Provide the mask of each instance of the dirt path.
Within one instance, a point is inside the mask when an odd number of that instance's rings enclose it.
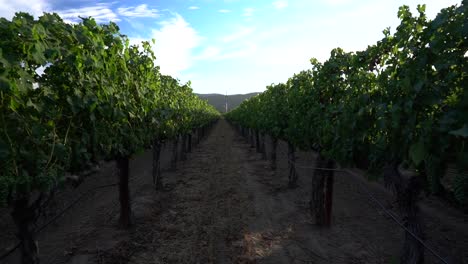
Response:
[[[175,173],[165,174],[165,183],[169,191],[160,195],[161,203],[156,211],[162,212],[154,216],[154,222],[146,222],[149,229],[150,234],[146,241],[153,241],[149,244],[145,244],[146,249],[136,254],[130,259],[129,263],[235,263],[242,250],[240,236],[243,232],[248,215],[249,205],[249,199],[248,194],[244,187],[246,171],[240,165],[245,162],[241,147],[233,141],[233,131],[227,128],[226,122],[221,122],[214,129],[209,137],[197,147],[186,162],[182,163]]]
[[[115,263],[119,260],[125,260],[120,263],[199,263],[389,263],[398,251],[401,232],[384,218],[376,214],[375,208],[371,207],[349,183],[349,179],[337,180],[337,189],[349,189],[335,196],[334,226],[330,229],[319,229],[312,224],[308,212],[307,205],[309,198],[309,177],[300,177],[299,187],[293,190],[285,188],[287,184],[285,164],[280,162],[278,170],[273,173],[268,167],[268,162],[261,160],[261,155],[257,153],[222,119],[207,139],[197,147],[186,162],[181,163],[176,172],[164,174],[168,191],[146,199],[155,201],[152,206],[151,213],[138,221],[136,230],[123,247],[126,250],[115,250],[100,263]],[[147,189],[139,191],[140,195],[153,192]],[[367,219],[365,214],[373,216]],[[299,159],[307,159],[299,155]]]
[[[198,146],[185,162],[180,163],[176,171],[164,173],[166,188],[165,192],[156,193],[149,184],[144,185],[135,192],[134,207],[137,221],[135,229],[127,236],[119,236],[112,249],[96,253],[87,258],[87,262],[78,262],[76,257],[74,263],[127,263],[135,264],[156,263],[324,263],[397,263],[403,232],[376,207],[355,181],[363,181],[377,197],[392,210],[392,197],[377,184],[368,184],[365,180],[337,174],[335,182],[333,225],[328,229],[317,228],[311,221],[308,209],[310,192],[311,172],[305,169],[299,169],[299,188],[287,189],[287,166],[284,151],[286,147],[283,142],[279,147],[278,168],[275,173],[269,169],[269,163],[261,159],[260,155],[222,119],[214,128],[209,137]],[[429,238],[437,238],[432,245],[437,250],[458,257],[450,260],[454,263],[467,261],[463,248],[467,245],[466,236],[468,231],[466,220],[456,227],[450,226],[429,215],[425,223]],[[298,152],[298,164],[313,166],[314,154]],[[438,263],[433,257],[427,254],[426,263]],[[458,243],[443,239],[444,235],[453,237]],[[441,230],[433,227],[438,223]]]
[[[298,188],[287,189],[286,145],[281,141],[278,147],[278,167],[275,172],[271,171],[267,162],[224,120],[220,120],[206,139],[193,149],[186,161],[179,162],[176,171],[163,171],[165,190],[156,193],[151,182],[151,155],[149,151],[131,162],[132,181],[131,186],[132,203],[135,225],[130,231],[120,230],[116,227],[118,216],[117,192],[113,189],[95,193],[41,235],[42,263],[97,264],[222,263],[298,263],[397,263],[403,232],[374,205],[356,182],[361,181],[382,201],[392,210],[392,196],[379,185],[338,173],[335,178],[332,227],[328,229],[319,228],[312,223],[308,208],[312,171],[298,168],[299,177]],[[428,243],[452,263],[468,263],[468,219],[463,215],[436,202],[426,203],[422,206]],[[297,152],[298,166],[315,166],[313,153]],[[169,165],[171,151],[167,150],[162,158]],[[427,253],[426,263],[440,263]],[[113,169],[108,168],[106,173],[111,175]]]

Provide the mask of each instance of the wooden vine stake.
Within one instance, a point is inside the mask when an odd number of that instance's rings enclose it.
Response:
[[[161,149],[162,145],[160,141],[156,140],[153,143],[153,154],[152,169],[153,183],[155,187],[156,190],[161,190],[163,186],[163,184],[161,174],[160,157]]]
[[[295,167],[295,159],[296,161],[295,154],[295,150],[294,145],[292,145],[289,141],[288,143],[288,164],[289,168],[288,181],[288,186],[289,188],[293,188],[297,187],[297,182],[298,176]]]
[[[187,152],[190,153],[192,152],[192,134],[191,132],[187,134],[188,138]]]
[[[259,131],[257,130],[255,130],[255,142],[256,152],[259,153],[260,153],[261,148],[259,136]]]
[[[384,180],[387,186],[391,188],[396,196],[399,209],[405,227],[418,237],[423,238],[424,236],[417,201],[421,188],[421,177],[414,175],[409,177],[402,175],[398,168],[399,162],[390,162],[384,169]],[[411,235],[407,232],[405,232],[405,239],[400,258],[400,263],[416,264],[420,264],[424,263],[424,246]]]
[[[254,144],[254,133],[252,128],[249,128],[249,132],[250,146],[252,149],[255,145]]]
[[[119,156],[117,159],[117,163],[119,174],[119,190],[120,212],[120,218],[119,222],[121,227],[127,229],[132,225],[131,216],[131,205],[130,201],[129,180],[129,156]]]
[[[179,137],[178,135],[174,137],[173,142],[173,149],[171,163],[171,169],[174,170],[176,169],[176,165],[178,160],[178,147]]]
[[[181,136],[182,138],[182,142],[181,146],[182,144],[181,156],[181,160],[183,161],[187,160],[187,154],[186,156],[187,150],[187,136],[186,134],[182,134]]]
[[[331,226],[332,212],[333,191],[334,179],[334,171],[330,170],[324,170],[320,168],[331,169],[335,166],[333,160],[324,158],[322,155],[318,154],[316,161],[316,168],[313,175],[312,182],[312,187],[310,204],[310,208],[311,214],[315,219],[315,223],[320,226],[324,226],[327,227]]]
[[[265,141],[266,135],[265,133],[261,133],[261,143],[260,150],[261,148],[262,159],[265,160],[267,159],[266,150]]]
[[[276,165],[277,151],[278,139],[276,137],[272,137],[272,146],[271,157],[271,161],[270,166],[272,170],[276,170]]]
[[[36,239],[36,234],[34,230],[34,224],[37,218],[36,208],[35,203],[32,205],[30,205],[30,196],[28,193],[24,193],[24,194],[16,198],[13,204],[13,210],[11,214],[16,226],[18,231],[17,236],[21,243],[20,247],[21,255],[21,264],[35,264],[39,263],[37,240]]]

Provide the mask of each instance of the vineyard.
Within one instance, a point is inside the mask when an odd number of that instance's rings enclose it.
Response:
[[[128,183],[129,157],[153,146],[156,167],[161,143],[167,139],[182,137],[185,143],[194,129],[200,129],[214,121],[219,115],[215,109],[194,95],[189,84],[182,85],[174,78],[160,74],[158,67],[154,65],[155,57],[148,42],[144,42],[141,46],[130,46],[128,38],[120,34],[117,24],[99,25],[90,17],[75,25],[64,23],[57,14],[45,14],[36,20],[27,13],[18,13],[11,21],[1,18],[0,31],[2,38],[0,45],[0,94],[1,122],[0,153],[1,165],[0,188],[0,202],[12,208],[12,216],[18,229],[18,237],[21,242],[20,248],[24,257],[23,263],[38,263],[34,232],[34,222],[54,191],[62,185],[67,177],[80,181],[79,177],[71,177],[101,161],[116,160],[120,173],[119,187],[121,212],[120,223],[123,227],[131,226]],[[155,184],[159,186],[158,168],[155,168]]]
[[[291,165],[289,176],[289,187],[295,187],[297,178],[294,168],[294,149],[314,150],[318,153],[317,168],[312,184],[311,211],[319,225],[330,225],[331,198],[333,187],[333,169],[336,165],[361,168],[376,176],[382,174],[386,184],[394,191],[407,233],[401,263],[422,263],[424,247],[416,238],[423,236],[416,203],[422,188],[436,195],[449,191],[459,204],[466,207],[468,203],[468,150],[466,146],[468,139],[468,90],[466,86],[468,82],[468,32],[467,5],[443,9],[433,21],[427,20],[425,14],[425,6],[418,6],[418,15],[413,16],[406,6],[401,7],[398,13],[401,22],[393,35],[388,29],[384,30],[384,38],[363,51],[348,53],[339,48],[332,50],[329,59],[323,63],[311,58],[312,69],[296,74],[285,83],[268,86],[267,91],[243,103],[226,116],[242,129],[251,129],[250,134],[258,141],[259,133],[272,135],[275,143],[279,138],[289,142],[288,159]],[[442,185],[440,180],[449,166],[454,167],[457,172],[447,191]],[[401,168],[411,171],[412,175],[403,175]]]
[[[424,6],[419,6],[415,16],[405,5],[399,9],[400,24],[394,33],[386,28],[383,38],[363,51],[348,52],[336,47],[324,63],[311,59],[312,68],[296,74],[284,83],[269,85],[266,91],[247,100],[223,117],[215,108],[193,94],[190,83],[182,84],[173,77],[161,74],[150,42],[133,45],[114,23],[99,24],[92,18],[84,18],[77,24],[67,24],[56,14],[45,14],[37,19],[26,13],[17,13],[11,21],[0,17],[0,203],[3,215],[0,226],[16,231],[1,236],[0,263],[38,263],[45,259],[50,263],[464,263],[468,261],[466,250],[468,195],[468,40],[467,5],[463,2],[457,6],[445,8],[432,21],[426,18]],[[58,202],[64,202],[60,212],[48,215]]]

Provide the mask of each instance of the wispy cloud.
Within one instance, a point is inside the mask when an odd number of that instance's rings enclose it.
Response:
[[[324,4],[333,5],[335,5],[333,6],[347,4],[353,1],[351,0],[322,0],[322,1]]]
[[[399,22],[397,16],[398,6],[405,4],[410,5],[413,11],[418,0],[399,0],[385,1],[359,0],[326,0],[312,1],[300,0],[296,1],[280,0],[266,1],[269,11],[281,10],[282,15],[281,20],[274,16],[259,16],[263,5],[248,4],[245,9],[241,9],[242,21],[254,20],[259,23],[244,23],[251,26],[238,27],[233,29],[231,25],[225,27],[214,35],[209,35],[209,41],[203,42],[197,49],[201,49],[194,58],[192,66],[182,73],[191,73],[192,86],[196,92],[206,93],[221,92],[227,91],[232,94],[264,90],[266,85],[279,82],[284,82],[295,73],[310,68],[309,58],[314,57],[322,61],[329,58],[331,50],[336,47],[341,47],[346,51],[354,51],[364,49],[383,37],[382,30],[388,26],[392,26],[392,33]],[[428,2],[427,8],[429,17],[441,8],[460,1],[456,0],[433,0]],[[218,83],[224,83],[221,91]],[[225,8],[234,10],[230,6]]]
[[[238,59],[250,57],[257,52],[258,48],[258,45],[253,42],[245,42],[240,45],[236,47],[232,47],[228,50],[216,57],[215,60]]]
[[[275,7],[274,8],[279,10],[288,7],[288,2],[285,0],[278,0],[280,1],[275,1],[271,4]]]
[[[140,31],[145,31],[147,27],[144,23],[140,22],[136,19],[128,18],[124,18],[124,19],[131,27]]]
[[[204,48],[201,53],[194,57],[195,60],[208,60],[213,59],[217,57],[221,54],[221,50],[219,47],[213,46],[209,46],[205,48]]]
[[[255,28],[251,27],[244,27],[235,32],[225,36],[221,38],[222,42],[227,43],[233,42],[244,38],[252,34],[255,30]]]
[[[64,21],[72,23],[76,23],[80,21],[79,17],[93,17],[98,23],[102,23],[112,21],[120,21],[117,14],[113,12],[111,8],[109,3],[101,3],[94,6],[83,7],[81,8],[75,8],[55,11],[61,16]]]
[[[129,7],[120,7],[117,9],[117,13],[122,16],[129,17],[152,17],[154,18],[159,17],[158,10],[153,8],[149,9],[147,4],[141,4],[141,5]]]
[[[192,10],[197,10],[201,8],[197,6],[196,6],[191,6],[187,9]]]
[[[14,16],[15,12],[27,12],[35,16],[39,16],[43,14],[43,12],[55,12],[59,14],[65,22],[72,23],[77,23],[81,21],[80,17],[92,17],[99,23],[103,23],[111,21],[117,22],[122,20],[123,17],[151,17],[155,18],[159,17],[158,9],[149,8],[145,3],[137,6],[113,8],[116,2],[100,3],[90,6],[83,6],[78,8],[62,9],[61,10],[53,7],[47,0],[37,0],[33,1],[25,0],[17,0],[13,1],[7,0],[0,0],[0,17],[4,17],[10,19]]]
[[[258,46],[252,42],[243,42],[242,44],[236,45],[218,47],[216,46],[209,46],[204,49],[201,53],[193,57],[194,60],[199,61],[221,61],[225,60],[236,59],[247,58],[251,56],[258,50]]]
[[[245,8],[243,14],[241,15],[245,17],[249,17],[253,16],[254,10],[255,12],[254,8]]]
[[[250,39],[255,31],[255,28],[251,27],[242,27],[237,29],[233,32],[224,36],[210,41],[210,45],[203,49],[201,53],[194,57],[195,60],[200,61],[218,61],[245,58],[251,56],[253,56],[257,49],[258,45],[250,40]]]
[[[221,9],[219,10],[218,11],[218,12],[223,13],[230,13],[231,11],[227,9]]]
[[[51,9],[50,5],[49,5],[48,1],[44,0],[37,0],[33,1],[29,0],[0,0],[0,17],[3,17],[7,19],[11,19],[17,11],[27,12],[37,17],[38,16],[42,15],[42,13]]]

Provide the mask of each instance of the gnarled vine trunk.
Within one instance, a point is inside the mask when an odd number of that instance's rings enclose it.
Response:
[[[182,139],[182,143],[181,156],[181,160],[183,161],[187,160],[187,154],[186,156],[187,150],[187,138],[186,134],[182,134],[184,135],[181,135]]]
[[[187,152],[190,153],[192,152],[192,133],[190,133],[186,136],[188,136],[188,139]]]
[[[289,188],[293,188],[297,187],[297,180],[298,176],[295,167],[295,159],[296,161],[295,154],[295,149],[293,145],[289,142],[288,143],[288,164],[289,168],[288,181],[288,186]]]
[[[205,136],[206,130],[206,126],[204,126],[201,128],[200,139],[200,140],[204,138]]]
[[[153,150],[152,148],[153,153],[152,168],[153,183],[155,187],[156,190],[161,190],[163,186],[163,184],[161,174],[160,158],[161,150],[162,145],[160,141],[156,140],[153,143]]]
[[[21,243],[20,247],[21,255],[21,264],[35,264],[39,263],[38,248],[36,238],[36,234],[34,228],[34,224],[37,219],[36,211],[37,211],[33,204],[31,207],[29,204],[29,195],[24,195],[16,199],[13,203],[13,210],[11,214],[17,228],[17,236]]]
[[[315,219],[315,223],[320,226],[331,226],[332,210],[333,191],[334,179],[334,171],[325,169],[331,169],[335,166],[333,160],[324,158],[322,155],[318,154],[316,160],[314,173],[312,179],[310,207],[311,214]]]
[[[255,132],[255,142],[256,152],[259,153],[260,153],[260,143],[259,136],[259,132],[258,130],[254,130]]]
[[[193,143],[194,145],[198,145],[199,141],[199,133],[198,129],[194,129],[193,132],[194,137],[194,141]]]
[[[271,161],[270,165],[272,170],[276,170],[276,166],[277,152],[278,139],[274,137],[272,137],[272,146],[271,157]]]
[[[120,226],[124,228],[128,228],[132,225],[132,221],[131,216],[132,212],[130,200],[130,189],[128,184],[129,176],[129,170],[130,164],[129,157],[117,157],[117,166],[119,170],[119,190],[120,212]]]
[[[254,142],[254,132],[252,128],[249,128],[249,134],[250,142],[250,146],[251,148],[255,147]]]
[[[171,169],[174,170],[176,169],[176,165],[178,160],[178,148],[179,136],[177,135],[173,140],[173,149],[171,163]]]
[[[402,175],[398,169],[398,162],[393,162],[386,165],[384,169],[384,178],[386,185],[392,188],[396,196],[399,209],[404,226],[415,235],[422,239],[424,236],[421,223],[417,201],[421,188],[420,178],[417,176],[407,177]],[[424,246],[416,240],[411,234],[405,231],[405,239],[400,258],[400,263],[407,264],[420,264],[424,263]]]
[[[265,133],[261,133],[261,143],[260,148],[262,156],[262,159],[265,160],[267,159],[266,152],[265,141],[266,135]]]

